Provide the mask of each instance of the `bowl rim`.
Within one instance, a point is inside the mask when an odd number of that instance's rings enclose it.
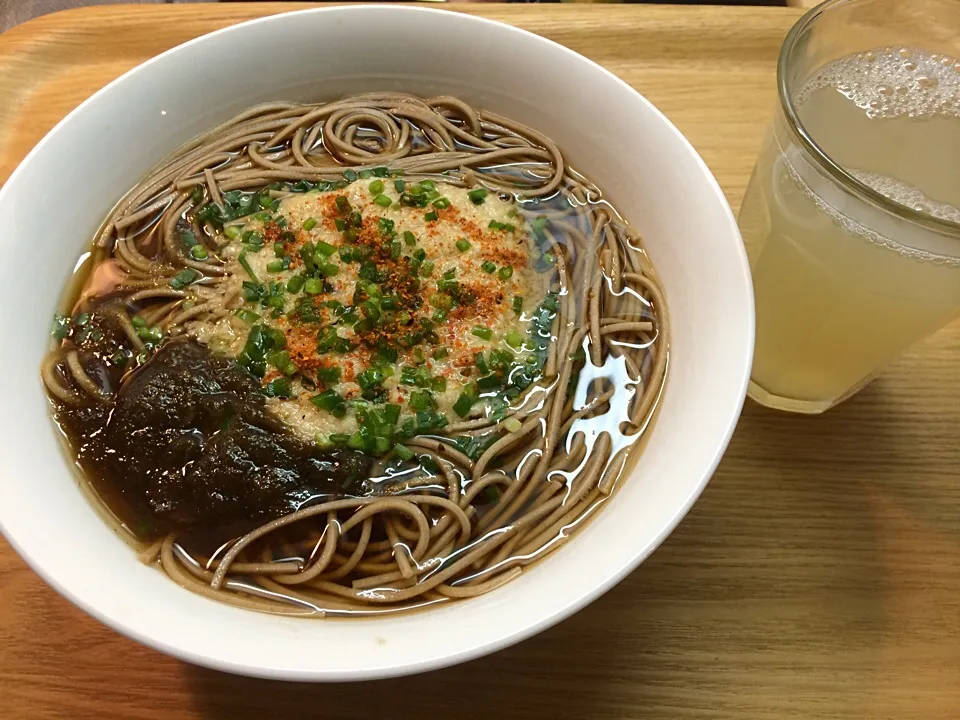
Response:
[[[681,505],[677,506],[661,531],[643,547],[639,547],[602,582],[575,593],[560,607],[517,631],[436,657],[403,664],[359,670],[297,670],[252,664],[193,651],[167,640],[161,632],[147,633],[76,595],[56,577],[13,536],[8,533],[0,513],[0,528],[13,549],[37,575],[72,604],[113,630],[146,646],[198,666],[254,677],[295,681],[357,681],[410,675],[450,666],[481,657],[522,641],[566,619],[607,592],[649,557],[675,529],[699,497],[719,465],[739,420],[746,397],[752,361],[755,336],[755,303],[749,265],[744,246],[740,243],[733,250],[738,256],[748,313],[744,320],[743,347],[733,350],[745,358],[736,393],[737,403],[730,407],[723,432],[713,440],[713,458]],[[306,8],[262,16],[224,27],[188,40],[148,59],[125,72],[88,97],[55,124],[18,164],[0,189],[0,202],[11,192],[10,188],[36,154],[75,117],[105,94],[136,79],[139,73],[170,55],[213,37],[240,31],[247,26],[289,21],[291,16],[388,14],[447,16],[459,22],[498,28],[502,32],[515,33],[527,42],[544,43],[581,63],[586,63],[631,94],[659,119],[689,153],[707,181],[715,202],[719,204],[735,237],[741,239],[734,214],[717,180],[692,144],[661,111],[642,94],[612,72],[593,60],[553,40],[502,21],[446,9],[396,5],[365,4]]]

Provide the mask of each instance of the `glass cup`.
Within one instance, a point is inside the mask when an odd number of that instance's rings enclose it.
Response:
[[[955,0],[829,0],[806,14],[786,37],[778,60],[778,107],[741,206],[739,221],[751,266],[756,299],[757,337],[749,396],[763,405],[793,412],[820,413],[854,394],[911,344],[960,315],[960,3]]]

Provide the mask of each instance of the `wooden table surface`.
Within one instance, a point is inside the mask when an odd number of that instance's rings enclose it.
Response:
[[[792,417],[748,403],[727,455],[701,500],[660,550],[615,589],[568,621],[515,647],[462,666],[411,678],[352,685],[295,685],[234,677],[180,663],[121,637],[80,612],[42,583],[0,538],[0,718],[273,718],[538,718],[681,720],[696,718],[836,718],[957,719],[960,715],[960,324],[956,323],[915,348],[863,393],[823,417]],[[774,99],[774,64],[779,45],[798,10],[633,6],[480,6],[458,8],[513,23],[563,43],[608,67],[655,102],[695,144],[737,208]],[[5,178],[31,146],[71,108],[117,75],[162,50],[219,27],[302,4],[107,7],[50,16],[0,35],[0,178]]]

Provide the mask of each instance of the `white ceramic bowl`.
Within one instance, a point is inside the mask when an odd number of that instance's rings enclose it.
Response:
[[[117,79],[70,114],[33,150],[0,191],[0,284],[7,299],[0,323],[0,396],[4,404],[0,461],[0,527],[18,552],[48,583],[81,608],[126,635],[184,660],[231,672],[296,680],[364,679],[417,672],[463,661],[515,643],[569,616],[615,584],[647,557],[678,523],[701,492],[722,455],[742,407],[753,352],[754,318],[749,269],[734,218],[715,180],[689,143],[648,101],[610,73],[562,46],[506,25],[451,12],[386,6],[315,9],[266,18],[219,31],[171,50]],[[155,570],[141,565],[86,501],[58,446],[38,373],[57,299],[78,258],[110,207],[158,161],[190,137],[249,106],[272,99],[315,100],[381,88],[427,94],[448,93],[533,126],[556,140],[575,166],[599,184],[642,234],[665,287],[673,333],[669,375],[660,413],[638,466],[609,505],[569,544],[514,581],[488,595],[421,612],[366,620],[313,620],[278,617],[236,609],[187,592]]]

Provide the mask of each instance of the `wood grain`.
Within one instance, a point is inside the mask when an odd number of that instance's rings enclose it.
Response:
[[[0,540],[0,718],[208,718],[217,720],[271,717],[365,718],[639,718],[646,720],[863,718],[942,720],[960,718],[960,412],[960,325],[955,324],[916,347],[863,393],[821,418],[789,417],[748,404],[726,457],[700,502],[659,551],[616,589],[565,623],[520,645],[466,665],[418,677],[359,685],[301,686],[237,678],[181,664],[108,631],[49,590]],[[737,207],[774,100],[774,63],[778,47],[798,10],[632,6],[483,6],[457,8],[512,23],[559,41],[605,65],[653,100],[695,144]],[[181,41],[238,21],[303,5],[220,5],[99,8],[45,17],[0,36],[0,179],[71,108],[121,72]]]

